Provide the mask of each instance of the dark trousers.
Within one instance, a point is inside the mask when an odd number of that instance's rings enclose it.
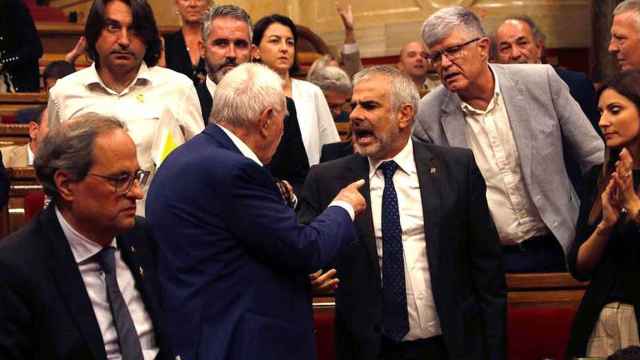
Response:
[[[505,272],[510,273],[541,272],[567,272],[564,253],[560,244],[552,234],[542,235],[524,241],[519,244],[503,246],[503,259]]]
[[[441,335],[426,339],[420,339],[412,341],[404,341],[399,343],[395,343],[383,337],[382,342],[382,352],[378,360],[423,360],[428,359],[447,360],[448,358],[447,352]]]

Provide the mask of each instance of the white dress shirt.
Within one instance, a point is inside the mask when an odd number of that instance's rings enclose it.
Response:
[[[462,101],[462,108],[465,118],[465,138],[474,155],[477,164],[486,182],[488,206],[503,245],[509,245],[516,244],[535,236],[546,234],[548,230],[531,198],[525,185],[518,152],[497,77],[494,72],[495,86],[494,95],[486,110],[479,110]]]
[[[87,68],[76,72],[60,79],[50,91],[48,107],[49,124],[51,128],[76,116],[92,112],[114,117],[126,124],[128,132],[137,147],[137,158],[142,169],[154,173],[156,165],[153,160],[152,148],[161,131],[161,117],[171,116],[180,129],[186,141],[201,132],[204,128],[201,109],[195,88],[192,81],[184,75],[168,69],[157,66],[149,68],[143,62],[136,77],[129,86],[120,93],[116,93],[105,85],[99,76],[94,64]],[[144,200],[137,203],[137,215],[144,215]],[[146,195],[148,185],[143,190]]]
[[[421,193],[411,139],[406,145],[393,159],[399,166],[393,177],[394,186],[397,194],[401,228],[402,232],[402,240],[409,325],[409,331],[402,340],[406,341],[427,338],[441,334],[441,329],[433,297],[426,246],[427,238],[425,233],[424,220],[421,198]],[[382,170],[377,169],[383,161],[373,161],[369,159],[369,170],[371,207],[377,251],[380,269],[384,260],[383,247],[381,210],[382,198],[385,184]]]
[[[339,135],[324,95],[318,86],[303,80],[291,79],[291,88],[292,98],[295,104],[297,117],[304,146],[310,166],[318,164],[320,159],[321,149],[323,145],[340,141]]]
[[[56,208],[56,215],[69,244],[91,302],[100,330],[104,343],[107,359],[112,360],[118,360],[122,359],[119,347],[117,332],[107,296],[105,275],[94,256],[102,249],[100,245],[88,239],[74,229]],[[116,247],[115,256],[116,276],[118,285],[130,313],[138,335],[145,360],[155,359],[159,351],[155,341],[152,322],[139,292],[135,286],[135,281],[128,266],[123,261],[115,239],[113,239],[111,246]]]

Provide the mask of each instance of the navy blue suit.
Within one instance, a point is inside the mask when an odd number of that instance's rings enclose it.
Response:
[[[229,137],[215,124],[211,124],[200,134],[174,151],[158,170],[148,192],[146,214],[154,229],[159,249],[159,272],[170,337],[177,355],[184,359],[315,359],[311,298],[308,274],[326,265],[345,247],[356,239],[354,227],[346,210],[332,206],[308,226],[298,224],[293,210],[286,206],[268,171],[240,153]]]

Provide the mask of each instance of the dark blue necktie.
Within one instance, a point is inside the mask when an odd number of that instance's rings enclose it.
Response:
[[[399,165],[393,161],[386,161],[379,166],[383,173],[385,181],[381,207],[382,219],[383,259],[383,322],[384,334],[393,341],[400,342],[409,330],[403,255],[402,236],[397,196],[393,182],[393,176]]]
[[[126,303],[118,286],[116,278],[115,255],[115,247],[108,246],[104,248],[97,254],[97,258],[100,265],[105,274],[106,287],[108,299],[118,336],[118,341],[121,355],[123,360],[143,360],[143,355],[139,339],[132,319]]]

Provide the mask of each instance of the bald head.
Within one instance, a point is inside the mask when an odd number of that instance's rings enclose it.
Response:
[[[526,63],[533,64],[541,62],[543,46],[543,41],[535,33],[535,24],[531,21],[513,18],[505,21],[499,26],[496,32],[495,40],[497,49],[497,62],[505,64],[512,63]]]
[[[428,62],[426,59],[427,51],[426,46],[420,41],[412,41],[403,46],[400,52],[400,56],[398,64],[398,69],[414,80],[414,82],[422,84],[425,81],[427,73],[430,70]]]

